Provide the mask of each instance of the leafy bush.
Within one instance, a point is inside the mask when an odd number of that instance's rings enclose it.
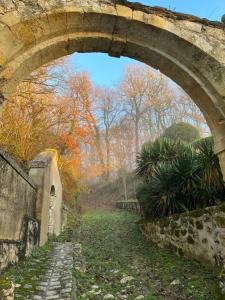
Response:
[[[194,142],[196,140],[200,139],[200,134],[198,129],[190,124],[182,122],[178,123],[176,123],[172,125],[164,131],[163,137],[168,138],[175,141],[181,140],[185,142],[190,143]]]
[[[225,192],[223,179],[218,159],[213,150],[213,140],[208,138],[200,140],[192,145],[187,144],[180,141],[176,142],[166,139],[161,139],[152,144],[144,145],[141,152],[138,157],[137,162],[137,173],[143,180],[143,184],[137,189],[137,197],[141,205],[143,213],[145,218],[150,218],[167,216],[173,214],[213,205],[224,200],[223,192]]]

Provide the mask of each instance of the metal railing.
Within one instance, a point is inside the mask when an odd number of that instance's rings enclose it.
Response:
[[[126,201],[125,200],[123,201],[117,201],[116,203],[116,207],[120,209],[124,209],[129,211],[133,211],[137,213],[140,213],[141,212],[141,208],[139,203],[138,200],[134,199],[130,199]]]

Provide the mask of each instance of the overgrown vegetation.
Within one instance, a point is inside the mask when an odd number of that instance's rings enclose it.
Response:
[[[107,295],[113,295],[115,300],[124,299],[132,300],[136,299],[157,300],[169,299],[178,300],[211,300],[215,299],[214,292],[216,288],[217,280],[210,270],[201,266],[196,262],[190,261],[186,258],[177,256],[169,250],[161,249],[147,241],[139,231],[137,222],[139,217],[127,212],[104,213],[99,211],[94,213],[84,215],[81,220],[80,232],[74,240],[82,243],[84,257],[86,262],[86,272],[79,270],[74,270],[74,275],[77,279],[78,297],[79,300],[83,299],[96,300],[102,299]],[[121,279],[129,277],[127,281]]]
[[[225,188],[218,158],[214,153],[213,148],[213,139],[209,137],[197,141],[191,144],[178,140],[178,141],[165,138],[157,139],[154,143],[150,143],[143,145],[141,152],[138,156],[137,161],[137,174],[142,178],[143,182],[137,190],[137,197],[141,204],[143,213],[145,218],[151,218],[167,216],[172,214],[219,204],[224,201],[224,196]]]

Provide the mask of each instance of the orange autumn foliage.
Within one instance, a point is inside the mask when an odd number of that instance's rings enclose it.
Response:
[[[4,107],[0,123],[0,145],[16,159],[20,164],[27,166],[29,162],[39,153],[47,148],[53,148],[57,149],[60,157],[60,166],[65,202],[72,207],[75,199],[75,195],[79,188],[79,176],[78,171],[81,165],[80,152],[80,147],[81,143],[86,143],[90,138],[91,131],[90,126],[91,120],[88,109],[88,98],[81,102],[80,100],[84,95],[84,91],[86,87],[85,81],[80,80],[81,76],[77,74],[77,79],[73,77],[73,81],[80,82],[80,86],[76,85],[76,90],[69,95],[56,95],[56,87],[46,85],[46,77],[49,81],[48,70],[43,68],[35,72],[35,82],[31,79],[21,83],[15,92],[7,102]]]

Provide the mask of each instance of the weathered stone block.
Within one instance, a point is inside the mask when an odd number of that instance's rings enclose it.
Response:
[[[182,253],[186,256],[200,261],[201,262],[207,263],[211,266],[221,266],[225,265],[225,240],[224,219],[225,219],[224,204],[221,205],[207,208],[204,210],[184,213],[179,215],[179,218],[173,216],[153,221],[142,225],[142,227],[148,238],[157,244],[161,247],[166,247],[171,248],[171,242],[173,247],[177,249],[176,252]]]

